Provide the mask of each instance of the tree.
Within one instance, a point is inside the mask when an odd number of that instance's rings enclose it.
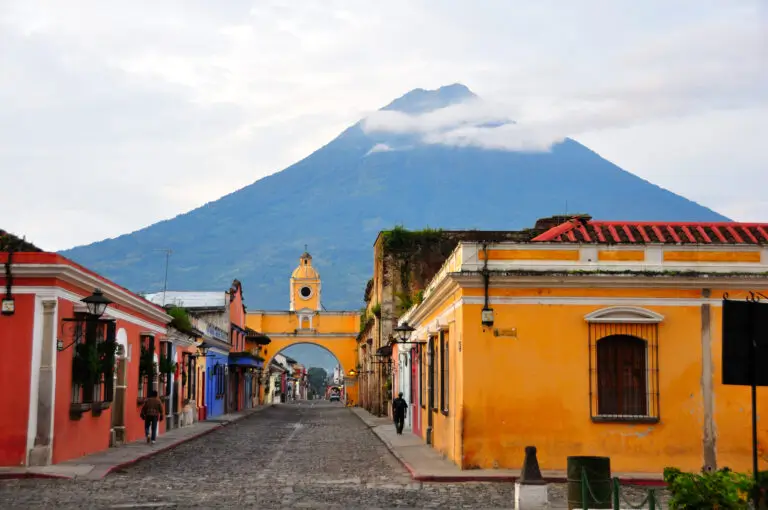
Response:
[[[319,395],[323,395],[325,390],[325,382],[328,374],[327,374],[326,370],[320,367],[310,367],[308,371],[308,375],[309,383],[310,387],[315,394]]]

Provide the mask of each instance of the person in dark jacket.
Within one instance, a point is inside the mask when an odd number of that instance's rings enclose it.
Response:
[[[158,422],[163,420],[164,408],[162,401],[158,397],[157,391],[151,391],[149,398],[145,401],[140,414],[145,424],[145,433],[148,445],[150,442],[154,444],[156,440],[158,426]]]
[[[397,434],[402,434],[405,419],[408,406],[407,402],[403,398],[403,394],[404,393],[400,392],[397,398],[393,400],[393,413]]]

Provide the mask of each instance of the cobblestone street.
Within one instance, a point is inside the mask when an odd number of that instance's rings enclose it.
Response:
[[[360,419],[339,404],[305,402],[300,404],[277,406],[251,416],[203,437],[157,455],[98,481],[34,479],[0,480],[0,508],[11,508],[236,508],[243,507],[278,508],[509,508],[514,506],[514,485],[507,483],[466,483],[458,484],[413,482],[406,471]]]

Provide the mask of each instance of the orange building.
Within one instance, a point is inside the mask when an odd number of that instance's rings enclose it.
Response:
[[[408,356],[412,402],[419,410],[417,434],[462,468],[520,468],[526,445],[537,446],[541,469],[564,470],[568,456],[587,455],[609,456],[615,471],[658,474],[669,465],[696,472],[705,466],[751,471],[750,389],[722,384],[722,301],[727,292],[731,299],[744,299],[750,290],[768,294],[768,224],[631,223],[594,221],[582,216],[552,227],[524,242],[461,242],[423,292],[423,300],[399,319],[414,328],[409,345],[397,345],[397,352]],[[768,426],[760,419],[757,435],[760,445],[768,445]],[[758,414],[768,413],[768,396],[758,389]],[[760,469],[768,469],[768,462],[761,457]]]
[[[24,252],[0,252],[0,285],[4,289],[3,312],[0,316],[0,342],[3,346],[3,354],[0,358],[0,385],[4,390],[0,420],[0,466],[40,466],[61,462],[108,448],[111,444],[141,439],[145,432],[139,413],[141,404],[139,368],[143,343],[161,353],[170,317],[159,307],[60,255],[39,251],[27,245]],[[90,314],[84,298],[100,294],[93,289],[100,289],[109,303],[98,321]],[[0,238],[10,235],[0,231]]]

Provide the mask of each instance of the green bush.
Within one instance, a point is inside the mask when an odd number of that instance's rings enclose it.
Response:
[[[175,306],[169,308],[167,313],[172,317],[171,326],[180,331],[186,333],[192,333],[194,329],[186,310],[183,308]]]
[[[748,475],[736,473],[727,468],[713,472],[691,473],[686,473],[676,468],[667,467],[664,471],[664,480],[668,485],[671,496],[669,503],[670,509],[691,510],[737,510],[749,508],[749,500],[754,483]]]

